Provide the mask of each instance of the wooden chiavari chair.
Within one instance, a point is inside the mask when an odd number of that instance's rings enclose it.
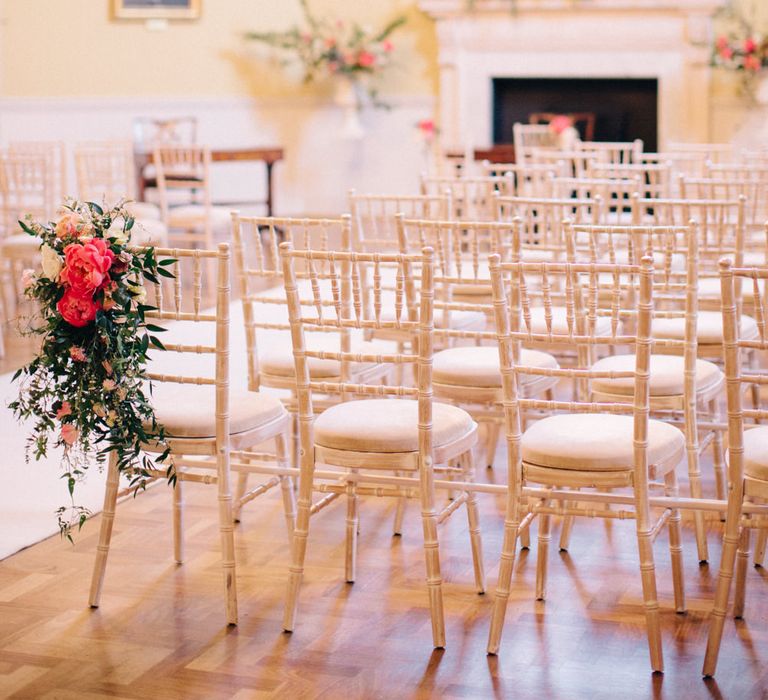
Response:
[[[469,221],[492,221],[495,209],[494,204],[494,198],[496,194],[511,194],[515,186],[515,181],[511,174],[498,176],[476,177],[421,177],[421,195],[437,195],[450,196],[451,204],[451,210],[445,218]]]
[[[670,142],[667,146],[665,150],[670,153],[698,154],[702,156],[705,161],[720,162],[729,162],[733,161],[734,148],[732,144],[728,143],[682,142]]]
[[[164,345],[170,356],[153,356],[146,378],[153,383],[153,403],[157,420],[165,429],[165,444],[148,443],[143,446],[144,451],[158,453],[170,448],[169,465],[175,470],[173,531],[175,561],[183,561],[183,483],[187,481],[217,484],[219,518],[227,623],[236,625],[238,617],[229,451],[249,448],[271,440],[275,440],[276,456],[252,455],[249,464],[239,464],[238,469],[258,471],[259,463],[269,459],[285,470],[288,466],[287,442],[290,418],[279,399],[265,394],[230,388],[230,281],[229,245],[222,243],[217,250],[154,249],[157,260],[174,260],[167,268],[174,276],[170,293],[160,284],[149,285],[148,296],[156,310],[148,310],[145,317],[171,324]],[[99,607],[112,533],[120,476],[115,455],[110,453],[103,512],[89,598],[91,607]],[[280,483],[289,533],[294,530],[293,486],[285,476],[278,476],[265,483],[262,492]],[[216,290],[215,309],[205,309],[205,285],[214,285]],[[166,470],[149,470],[147,477],[164,478]],[[144,481],[142,473],[126,475]],[[209,270],[215,271],[212,279],[206,275]]]
[[[314,479],[329,477],[317,465],[334,466],[332,488],[348,494],[346,578],[354,581],[358,520],[358,495],[418,496],[421,503],[425,553],[434,646],[445,647],[445,635],[437,524],[466,503],[475,572],[475,583],[479,592],[485,589],[476,499],[473,493],[464,491],[438,514],[435,505],[434,466],[459,460],[461,466],[455,470],[471,481],[474,469],[471,451],[477,440],[477,425],[463,409],[432,401],[433,279],[432,250],[426,249],[419,255],[411,255],[299,250],[284,242],[281,249],[296,369],[302,451],[297,522],[294,537],[284,627],[288,632],[294,628],[306,553]],[[416,365],[418,386],[375,386],[346,382],[312,381],[307,364],[310,358],[350,362],[386,362]],[[313,349],[310,332],[317,329],[344,334],[357,330],[397,328],[417,335],[416,352],[379,355]],[[380,265],[397,265],[398,286],[394,299],[386,300],[380,287]],[[368,316],[362,301],[360,266],[372,265],[374,307]],[[313,400],[315,394],[341,393],[343,400],[315,416]],[[298,289],[298,270],[308,273],[312,295],[302,298]],[[417,294],[413,283],[413,267],[419,267],[420,289]],[[409,477],[387,476],[391,472],[408,472]],[[383,311],[390,300],[393,313]]]
[[[231,216],[228,208],[212,205],[210,186],[210,172],[211,156],[210,149],[202,146],[189,145],[185,146],[156,146],[153,152],[153,162],[156,172],[162,219],[168,229],[170,238],[180,240],[186,245],[201,245],[208,248],[213,246],[215,238],[228,238],[231,227]],[[190,201],[186,204],[174,204],[173,192],[188,194]]]
[[[550,197],[555,196],[551,190],[551,177],[566,177],[566,167],[564,162],[536,164],[530,163],[493,163],[489,161],[483,161],[480,165],[480,174],[485,177],[511,176],[514,184],[508,196],[537,197]]]
[[[529,158],[532,164],[540,166],[555,167],[564,177],[582,177],[589,176],[593,157],[592,152],[573,150],[548,149],[534,148]]]
[[[695,498],[702,498],[700,454],[712,442],[714,451],[715,479],[718,498],[723,498],[725,487],[720,433],[716,430],[700,433],[698,425],[699,407],[705,407],[704,421],[713,422],[717,416],[716,406],[724,384],[723,374],[715,363],[697,358],[698,278],[698,231],[695,222],[685,227],[663,226],[568,226],[566,230],[570,262],[619,263],[639,264],[642,256],[650,256],[654,264],[654,296],[657,302],[656,318],[678,319],[685,324],[684,338],[656,342],[657,351],[650,356],[649,407],[654,416],[680,426],[685,435],[690,494]],[[592,381],[592,395],[596,400],[614,402],[632,399],[633,384],[627,380],[597,379]],[[635,362],[634,355],[630,354],[610,354],[592,364],[594,370],[631,370]],[[708,550],[702,511],[693,511],[699,563],[708,561]],[[630,287],[621,293],[634,294],[635,290]]]
[[[513,139],[515,151],[515,158],[518,163],[525,165],[532,161],[532,157],[534,149],[555,149],[557,146],[557,134],[546,124],[529,124],[515,123],[513,126]]]
[[[733,613],[735,618],[743,618],[745,608],[745,586],[752,528],[759,527],[762,534],[768,522],[764,507],[762,514],[755,513],[749,501],[768,502],[768,426],[756,424],[768,420],[768,410],[763,403],[747,410],[743,405],[743,394],[747,388],[768,386],[768,375],[764,369],[745,369],[744,356],[758,351],[764,358],[768,347],[767,325],[768,301],[765,292],[768,267],[748,268],[734,266],[729,259],[720,262],[728,425],[728,460],[729,486],[723,546],[703,670],[704,676],[713,676],[716,669],[735,567],[736,586]],[[758,337],[744,337],[739,320],[740,285],[752,285],[754,297],[760,302],[755,305],[758,330]]]
[[[147,228],[156,226],[160,224],[145,224],[146,221],[159,221],[161,216],[160,209],[155,203],[135,201],[137,188],[137,177],[133,147],[131,141],[93,141],[78,143],[74,149],[75,167],[79,197],[83,200],[99,202],[104,201],[110,203],[127,198],[126,209]],[[161,243],[151,243],[156,246]],[[149,230],[150,236],[154,232]]]
[[[52,217],[58,208],[68,195],[66,145],[60,141],[12,141],[9,145],[8,149],[10,153],[22,156],[41,157],[45,159],[45,175],[47,179],[47,189],[50,197],[49,208],[45,215]]]
[[[615,179],[640,178],[641,185],[640,196],[644,198],[670,198],[672,193],[672,173],[671,166],[668,162],[658,164],[648,163],[633,163],[625,164],[605,163],[592,161],[588,170],[588,176],[596,178],[610,178]]]
[[[551,197],[556,198],[566,198],[570,197],[583,200],[594,199],[601,199],[603,206],[603,218],[614,223],[629,223],[631,208],[631,199],[634,194],[641,191],[641,178],[637,177],[623,179],[603,178],[552,178],[551,183]]]
[[[642,139],[636,139],[630,142],[575,141],[575,149],[589,154],[589,157],[596,162],[615,164],[627,164],[638,163],[642,154],[644,145]]]
[[[665,524],[669,525],[676,611],[685,610],[679,511],[671,506],[654,522],[651,518],[649,485],[660,485],[672,497],[677,493],[675,468],[685,452],[684,438],[678,428],[648,418],[650,353],[652,349],[651,322],[653,311],[653,262],[647,257],[638,265],[535,263],[503,263],[492,255],[490,265],[502,377],[508,453],[508,495],[500,569],[489,636],[488,652],[495,655],[499,649],[519,532],[539,516],[539,534],[536,597],[543,601],[545,593],[550,521],[552,515],[581,515],[611,518],[635,518],[645,614],[652,669],[664,670],[652,543]],[[516,364],[516,345],[536,340],[557,344],[593,346],[635,346],[636,365],[628,372],[603,372],[579,368],[543,369]],[[605,378],[628,380],[634,384],[633,402],[547,401],[520,397],[520,375],[557,376],[583,382]],[[599,306],[598,278],[606,273],[612,276],[613,300],[622,300],[622,278],[639,288],[635,304]],[[528,291],[540,290],[547,325],[544,333],[535,333],[531,322],[532,302]],[[559,328],[552,318],[552,289],[565,290],[567,316]],[[566,488],[632,488],[631,496],[608,493],[579,493],[579,506],[569,505],[575,495]],[[522,431],[522,414],[539,409],[563,412],[543,418]],[[599,317],[608,318],[610,333],[598,336],[593,330]],[[626,510],[594,510],[596,503],[620,503]],[[590,287],[582,291],[579,279],[588,278]],[[552,502],[566,501],[561,508]]]

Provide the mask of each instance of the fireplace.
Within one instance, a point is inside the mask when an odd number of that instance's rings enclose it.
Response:
[[[492,94],[493,144],[512,143],[513,123],[518,122],[527,123],[532,113],[586,113],[594,115],[594,141],[630,141],[642,138],[645,151],[657,151],[657,120],[658,80],[638,78],[492,78]],[[589,135],[581,133],[582,139]]]

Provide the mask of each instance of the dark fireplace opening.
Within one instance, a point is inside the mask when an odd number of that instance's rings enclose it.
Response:
[[[644,151],[653,152],[657,150],[658,79],[615,78],[493,78],[493,144],[513,143],[513,126],[515,122],[529,123],[532,114],[543,113],[569,114],[582,113],[594,116],[594,141],[631,141],[638,138],[644,140]],[[584,139],[585,122],[579,121],[576,125]]]

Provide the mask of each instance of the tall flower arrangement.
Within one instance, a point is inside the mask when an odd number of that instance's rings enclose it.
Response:
[[[356,23],[342,20],[318,19],[310,11],[306,0],[299,0],[304,18],[305,27],[295,26],[283,32],[248,32],[246,38],[278,48],[293,54],[303,67],[305,81],[309,82],[323,77],[341,75],[352,77],[377,74],[388,65],[394,46],[389,36],[407,20],[402,16],[394,19],[378,31],[372,31]],[[375,90],[369,87],[370,94],[375,98]]]
[[[27,445],[27,459],[45,457],[50,445],[63,448],[63,475],[71,502],[57,511],[60,529],[70,540],[73,526],[82,526],[90,512],[75,503],[73,491],[94,461],[101,466],[109,453],[115,453],[119,470],[128,476],[132,487],[143,488],[154,465],[141,451],[142,443],[164,441],[163,428],[157,422],[147,394],[145,371],[149,347],[164,348],[155,334],[165,329],[146,323],[145,313],[154,308],[146,303],[143,281],[157,282],[160,276],[173,277],[164,266],[172,261],[157,261],[152,247],[134,250],[129,247],[134,220],[121,203],[106,211],[96,204],[69,201],[57,223],[44,224],[28,219],[19,223],[25,232],[41,239],[41,269],[23,271],[24,293],[37,307],[27,331],[42,338],[38,355],[13,376],[20,383],[18,398],[9,405],[18,419],[35,421]],[[166,476],[175,484],[175,475],[169,466]],[[155,460],[161,462],[168,456],[167,448]]]

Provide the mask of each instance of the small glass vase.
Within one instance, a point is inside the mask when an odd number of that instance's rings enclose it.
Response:
[[[343,110],[343,120],[340,133],[343,138],[351,140],[358,140],[364,138],[365,130],[360,118],[360,113],[368,98],[368,94],[365,86],[359,78],[349,74],[342,74],[335,77],[334,92],[334,102]]]

